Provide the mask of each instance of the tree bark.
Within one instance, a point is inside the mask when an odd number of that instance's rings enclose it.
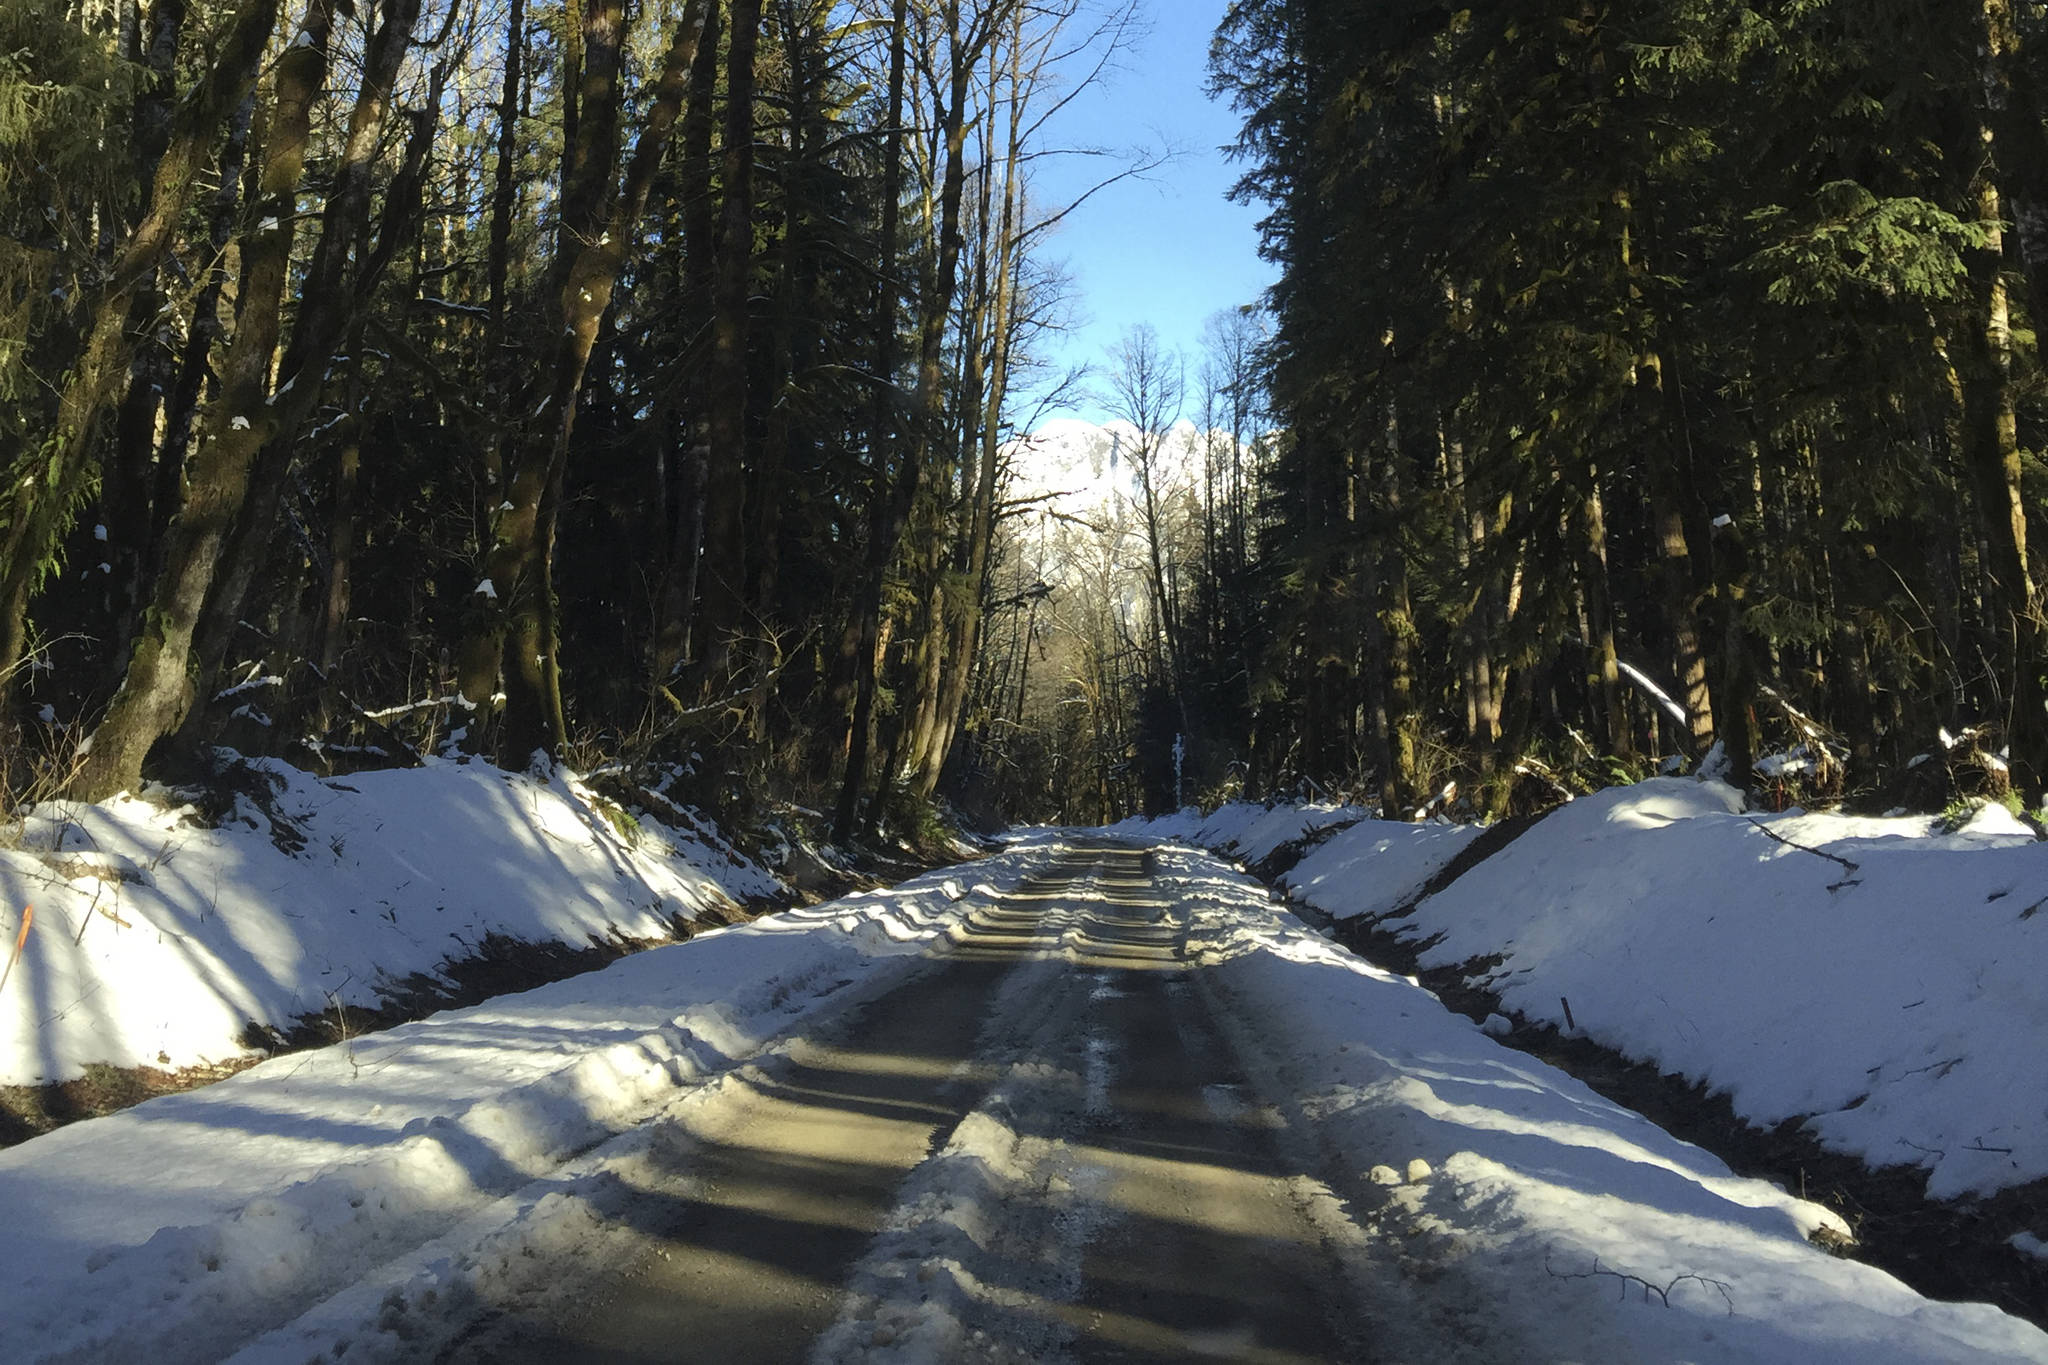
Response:
[[[2048,98],[2042,87],[2048,80],[2048,53],[2038,39],[2030,45],[2014,21],[2013,0],[1981,0],[1978,11],[1983,65],[1981,87],[2000,191],[2014,228],[2014,261],[2026,286],[2027,309],[2037,329],[2048,329]],[[2037,25],[2033,33],[2048,38]]]
[[[1687,474],[1679,466],[1690,458],[1685,452],[1688,436],[1677,397],[1677,382],[1659,357],[1651,355],[1637,369],[1637,383],[1648,388],[1663,420],[1663,448],[1647,453],[1645,478],[1658,554],[1661,602],[1672,653],[1672,662],[1687,715],[1687,728],[1695,759],[1705,756],[1716,735],[1714,700],[1710,691],[1696,605],[1699,590],[1685,511]]]
[[[1013,20],[1009,79],[1011,92],[1000,216],[997,224],[990,317],[986,391],[977,406],[979,430],[964,433],[979,444],[978,478],[972,490],[964,557],[956,566],[966,596],[956,636],[947,687],[939,705],[940,729],[914,790],[927,800],[935,790],[959,729],[965,722],[968,689],[980,648],[988,593],[987,576],[995,522],[995,505],[1000,475],[1002,415],[1007,393],[1018,260],[1016,232],[1020,207],[1022,151],[1021,42]]]
[[[157,417],[171,383],[172,357],[161,318],[166,304],[158,270],[150,270],[131,301],[128,330],[131,359],[128,387],[117,414],[112,452],[103,472],[100,502],[108,574],[104,575],[107,597],[101,628],[108,651],[109,686],[118,685],[120,664],[133,629],[149,553]],[[157,0],[148,15],[149,38],[140,54],[145,75],[134,106],[136,183],[151,184],[169,142],[177,49],[187,11],[185,0]]]
[[[1750,588],[1750,562],[1742,531],[1732,522],[1713,531],[1714,587],[1715,618],[1719,636],[1719,677],[1716,688],[1718,737],[1728,761],[1729,779],[1738,790],[1747,790],[1751,784],[1756,756],[1753,716],[1757,680],[1754,648],[1745,616]]]
[[[299,308],[267,403],[274,435],[262,445],[251,465],[246,492],[195,635],[194,672],[200,696],[211,695],[230,649],[251,588],[268,557],[293,464],[298,434],[326,390],[326,369],[348,332],[357,326],[389,258],[393,239],[406,235],[419,210],[418,187],[435,132],[445,66],[435,72],[428,109],[416,119],[403,170],[393,182],[385,227],[385,252],[372,253],[369,242],[374,170],[392,103],[393,88],[420,12],[420,0],[382,0],[379,22],[365,46],[357,97],[312,256],[299,287]]]
[[[1605,508],[1598,465],[1588,465],[1584,470],[1585,486],[1578,490],[1572,513],[1571,537],[1579,587],[1584,600],[1588,628],[1584,682],[1593,706],[1595,727],[1610,755],[1626,759],[1634,754],[1633,736],[1620,675],[1613,590],[1610,582]]]
[[[1402,534],[1411,460],[1401,441],[1390,452],[1390,467],[1384,488],[1384,516],[1380,552],[1381,613],[1384,620],[1386,647],[1386,689],[1391,766],[1383,785],[1383,796],[1392,799],[1393,809],[1382,813],[1388,818],[1404,818],[1402,812],[1419,804],[1425,795],[1419,788],[1419,764],[1416,654],[1419,637],[1412,603],[1408,561]]]
[[[830,136],[820,115],[827,67],[819,9],[785,17],[784,58],[787,67],[788,143],[785,191],[771,345],[770,385],[754,487],[761,491],[755,500],[749,569],[752,614],[761,634],[746,652],[750,679],[749,726],[757,740],[766,737],[772,678],[780,650],[777,596],[781,570],[783,513],[790,500],[781,493],[795,470],[800,481],[813,475],[808,448],[814,440],[794,417],[818,343],[818,320],[824,308],[809,208],[795,187],[816,173],[820,140]]]
[[[229,277],[224,252],[232,237],[241,200],[243,170],[254,112],[254,99],[246,98],[233,117],[220,161],[220,183],[213,199],[207,238],[209,269],[193,305],[193,319],[172,387],[163,407],[163,438],[155,457],[155,485],[150,499],[149,556],[144,577],[153,576],[170,524],[182,500],[183,473],[194,430],[199,401],[207,383],[210,357],[224,331],[219,314]]]
[[[498,122],[490,222],[486,258],[488,327],[486,333],[486,370],[493,371],[504,340],[504,320],[509,280],[510,240],[517,187],[515,179],[518,123],[526,40],[524,0],[509,0],[504,47],[504,69],[497,113]]]

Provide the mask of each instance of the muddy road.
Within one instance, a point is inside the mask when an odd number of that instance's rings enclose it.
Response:
[[[1373,1331],[1345,1268],[1345,1212],[1316,1178],[1307,1145],[1257,1093],[1206,998],[1186,949],[1189,908],[1158,893],[1147,853],[1103,842],[1069,852],[972,920],[929,971],[729,1077],[683,1113],[667,1119],[610,1257],[555,1269],[559,1281],[540,1299],[484,1311],[443,1362],[843,1361],[909,1359],[1312,1362],[1374,1360]]]

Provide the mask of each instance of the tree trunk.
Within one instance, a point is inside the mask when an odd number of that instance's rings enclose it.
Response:
[[[220,183],[214,198],[207,237],[210,267],[193,305],[193,319],[176,377],[163,408],[163,438],[155,457],[155,484],[150,498],[149,557],[146,566],[152,576],[171,522],[181,502],[184,468],[200,399],[207,382],[211,355],[224,330],[220,321],[221,303],[229,278],[224,251],[232,237],[241,200],[243,166],[254,112],[254,99],[245,99],[232,119],[220,164]]]
[[[195,636],[194,672],[200,696],[211,695],[232,644],[250,589],[270,557],[299,433],[325,391],[325,371],[349,330],[356,327],[391,253],[370,251],[372,180],[401,63],[411,47],[421,0],[384,0],[376,29],[365,46],[357,98],[312,257],[299,288],[299,309],[278,370],[278,385],[267,401],[274,434],[259,450],[249,471],[247,489]],[[416,119],[403,170],[393,183],[384,235],[387,247],[406,234],[419,209],[417,190],[435,131],[446,66],[436,69],[427,111]]]
[[[1676,675],[1695,759],[1704,756],[1716,738],[1715,712],[1706,672],[1706,656],[1697,621],[1696,600],[1699,591],[1685,516],[1687,474],[1679,465],[1690,458],[1686,451],[1687,432],[1678,400],[1676,377],[1666,374],[1663,362],[1655,355],[1647,357],[1637,369],[1637,384],[1648,389],[1663,421],[1663,448],[1646,453],[1645,479],[1659,559],[1659,586]]]
[[[149,557],[157,418],[171,383],[171,356],[161,319],[166,303],[158,270],[151,269],[135,292],[127,328],[132,355],[128,387],[116,418],[112,456],[103,469],[101,499],[105,561],[112,570],[103,576],[108,595],[102,624],[110,687],[118,685],[120,666],[133,629]],[[145,76],[135,103],[134,175],[138,185],[152,184],[168,143],[175,82],[175,59],[187,9],[185,0],[158,0],[149,11],[149,39],[140,54]]]
[[[1383,819],[1401,819],[1407,804],[1401,781],[1402,768],[1396,751],[1397,737],[1388,684],[1390,647],[1385,608],[1387,598],[1382,579],[1382,544],[1389,532],[1387,522],[1373,513],[1368,503],[1368,514],[1358,529],[1357,561],[1361,624],[1360,698],[1370,732],[1366,759],[1378,770],[1380,814]],[[1391,451],[1397,426],[1390,420],[1379,444]],[[1380,472],[1368,465],[1368,478]],[[1311,622],[1311,640],[1318,628]]]
[[[74,799],[94,801],[139,788],[143,761],[156,741],[176,728],[193,701],[188,671],[193,635],[223,546],[244,498],[251,464],[263,442],[274,434],[275,413],[267,406],[269,369],[280,328],[299,188],[314,107],[325,85],[332,16],[329,0],[313,0],[296,40],[277,64],[275,107],[253,207],[258,221],[243,244],[238,327],[222,367],[222,395],[212,408],[188,477],[185,502],[170,532],[165,558],[124,679],[68,788]]]
[[[946,398],[943,367],[945,335],[957,288],[959,262],[964,243],[961,219],[965,184],[966,105],[972,72],[980,57],[976,39],[963,39],[960,0],[944,0],[943,11],[948,33],[949,81],[934,125],[943,142],[944,166],[938,209],[937,256],[930,295],[922,301],[918,376],[910,407],[908,439],[902,468],[881,526],[870,547],[859,610],[879,615],[882,584],[896,543],[914,505],[935,436],[942,429]],[[894,753],[878,778],[878,790],[885,791],[894,778]],[[978,43],[987,43],[991,35],[977,24]],[[871,828],[881,803],[877,800],[868,821]],[[850,764],[849,777],[859,781]],[[842,811],[849,804],[842,793]]]
[[[704,423],[705,395],[700,382],[685,382],[680,436],[669,456],[679,475],[680,496],[671,503],[665,561],[656,600],[650,683],[656,699],[678,700],[668,691],[688,656],[697,602],[709,491],[709,435]],[[705,19],[680,132],[680,193],[684,243],[682,306],[687,327],[707,330],[711,320],[718,222],[710,184],[722,8],[718,0],[707,0]],[[704,365],[689,365],[690,375],[701,374]]]
[[[785,190],[770,386],[756,485],[759,489],[751,538],[754,554],[749,564],[752,613],[761,628],[761,637],[748,652],[750,680],[750,728],[757,739],[766,738],[770,683],[779,651],[777,597],[781,569],[783,512],[789,499],[781,494],[793,467],[805,481],[814,474],[806,451],[812,439],[793,415],[817,346],[818,319],[825,308],[805,200],[792,187]],[[824,75],[820,68],[822,41],[813,17],[796,19],[785,40],[789,92],[788,178],[805,181],[815,169]]]
[[[328,541],[328,562],[319,632],[319,659],[322,675],[332,675],[340,663],[348,643],[348,618],[351,595],[351,581],[356,532],[356,496],[361,466],[361,445],[353,436],[338,447],[334,459]]]
[[[504,71],[497,113],[498,124],[486,267],[489,325],[486,332],[486,371],[494,370],[504,339],[504,319],[509,277],[510,239],[517,188],[515,178],[518,120],[526,41],[524,0],[509,0],[504,47]]]
[[[1729,780],[1737,789],[1746,791],[1751,785],[1756,754],[1753,715],[1756,686],[1755,652],[1745,617],[1750,584],[1750,561],[1740,528],[1732,522],[1713,531],[1715,617],[1719,636],[1719,677],[1715,690],[1718,737],[1728,761]]]
[[[1402,540],[1408,457],[1398,446],[1391,453],[1392,467],[1384,489],[1385,519],[1379,551],[1382,613],[1385,625],[1386,700],[1390,743],[1391,768],[1384,781],[1384,795],[1393,799],[1394,811],[1382,812],[1390,818],[1402,818],[1402,811],[1420,802],[1416,670],[1417,628],[1411,598],[1407,555]]]
[[[522,430],[479,587],[477,620],[461,647],[459,683],[463,697],[482,704],[501,678],[506,700],[498,748],[502,758],[523,762],[537,752],[553,757],[566,739],[551,583],[554,520],[585,370],[620,270],[689,87],[704,22],[705,0],[692,4],[677,21],[622,186],[615,184],[624,24],[623,0],[598,0],[587,9],[578,126],[585,141],[564,152],[563,227],[550,273],[561,324],[549,364],[536,382],[541,400],[520,405],[535,416]]]
[[[1598,468],[1587,469],[1588,485],[1579,498],[1575,517],[1579,583],[1585,598],[1589,626],[1587,688],[1597,704],[1599,724],[1608,754],[1626,760],[1634,755],[1633,737],[1620,675],[1612,588],[1608,575],[1607,536]]]
[[[50,566],[90,473],[100,412],[127,370],[127,322],[135,294],[169,249],[188,204],[189,192],[210,158],[218,133],[252,88],[277,15],[277,0],[248,0],[238,13],[217,60],[192,94],[179,104],[164,156],[158,161],[147,209],[112,264],[107,280],[84,314],[89,319],[79,357],[64,380],[50,437],[9,474],[4,509],[5,533],[0,538],[0,681],[14,678],[26,650],[28,601]]]
[[[918,701],[918,721],[908,763],[912,793],[927,800],[935,789],[952,729],[947,717],[964,703],[972,662],[972,637],[983,585],[968,581],[981,465],[981,445],[976,436],[987,395],[986,346],[990,309],[989,263],[993,174],[983,171],[975,216],[977,234],[973,273],[960,311],[956,410],[947,442],[958,454],[958,496],[950,510],[940,509],[932,553],[926,558],[930,587],[931,666],[924,671],[930,691],[921,691]],[[991,135],[985,123],[980,134],[985,164]],[[950,544],[941,549],[938,541],[950,532]]]
[[[868,432],[873,474],[867,545],[854,604],[854,696],[846,763],[834,814],[833,839],[843,844],[853,837],[865,783],[879,662],[881,602],[885,577],[902,525],[915,498],[919,470],[909,458],[893,470],[891,457],[899,438],[895,381],[898,322],[901,298],[899,248],[904,131],[907,0],[894,0],[890,34],[888,109],[878,253],[873,396]]]
[[[747,547],[743,530],[748,487],[746,450],[749,308],[753,260],[753,105],[756,81],[755,62],[761,17],[761,0],[732,0],[730,8],[722,178],[723,201],[714,287],[710,359],[707,366],[706,427],[709,468],[705,540],[700,577],[702,636],[699,652],[698,697],[708,701],[731,685],[736,642],[747,626]]]
[[[956,638],[947,695],[940,699],[940,735],[918,781],[917,794],[928,799],[936,788],[956,733],[965,720],[968,688],[980,647],[988,591],[987,586],[1001,458],[1002,415],[1007,393],[1016,271],[1018,267],[1016,231],[1020,193],[1022,100],[1017,97],[1021,46],[1013,26],[1010,69],[1011,101],[1001,209],[997,228],[993,294],[991,299],[986,393],[978,407],[980,431],[966,433],[980,445],[978,478],[972,493],[964,561],[958,565],[966,596]]]
[[[1989,241],[1968,256],[1975,318],[1967,338],[1965,367],[1960,379],[1963,426],[1961,455],[1976,494],[1986,542],[1987,614],[1998,644],[1998,666],[2003,686],[2010,775],[2014,786],[2032,805],[2041,799],[2043,777],[2048,774],[2048,719],[2042,713],[2040,628],[2028,558],[2028,537],[2013,381],[2010,309],[2005,280],[2002,234],[1994,227]],[[2000,211],[1998,188],[1985,174],[1978,187],[1980,221],[1996,225]]]
[[[1993,136],[1993,157],[2005,206],[2014,227],[2016,264],[2027,287],[2027,309],[2037,329],[2048,329],[2048,97],[2042,88],[2048,81],[2048,35],[2036,23],[2030,43],[2015,24],[2012,0],[1981,0],[1979,12],[1986,126]]]

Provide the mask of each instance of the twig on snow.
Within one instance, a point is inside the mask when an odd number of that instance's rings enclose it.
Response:
[[[1828,890],[1834,891],[1850,885],[1860,884],[1860,864],[1837,855],[1796,842],[1777,833],[1759,820],[1751,819],[1749,823],[1767,837],[1780,844],[1830,861],[1844,868],[1850,875],[1848,879],[1829,885]]]
[[[1552,1266],[1547,1252],[1544,1269],[1554,1278],[1569,1280],[1609,1277],[1616,1279],[1624,1300],[1631,1285],[1641,1287],[1646,1304],[1653,1295],[1667,1308],[1671,1307],[1670,1294],[1678,1285],[1690,1281],[1720,1293],[1730,1317],[1735,1313],[1731,1287],[1727,1282],[1695,1273],[1679,1274],[1660,1286],[1641,1276],[1604,1267],[1596,1254],[1589,1270],[1581,1272],[1559,1272]]]
[[[1964,1059],[1961,1055],[1901,1072],[1898,1078],[1931,1072],[1936,1072],[1936,1079],[1944,1078],[1950,1071]]]

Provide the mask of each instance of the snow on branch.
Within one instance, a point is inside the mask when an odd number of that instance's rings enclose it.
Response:
[[[423,710],[445,707],[457,707],[473,712],[477,705],[458,693],[438,698],[431,698],[398,705],[373,712],[363,713],[367,719],[381,723]]]
[[[1689,724],[1689,719],[1685,709],[1637,668],[1624,661],[1617,661],[1618,668],[1647,693],[1680,725]]]
[[[212,699],[215,703],[264,687],[283,686],[285,681],[280,675],[264,675],[250,678],[244,681],[227,687],[217,692]]]

